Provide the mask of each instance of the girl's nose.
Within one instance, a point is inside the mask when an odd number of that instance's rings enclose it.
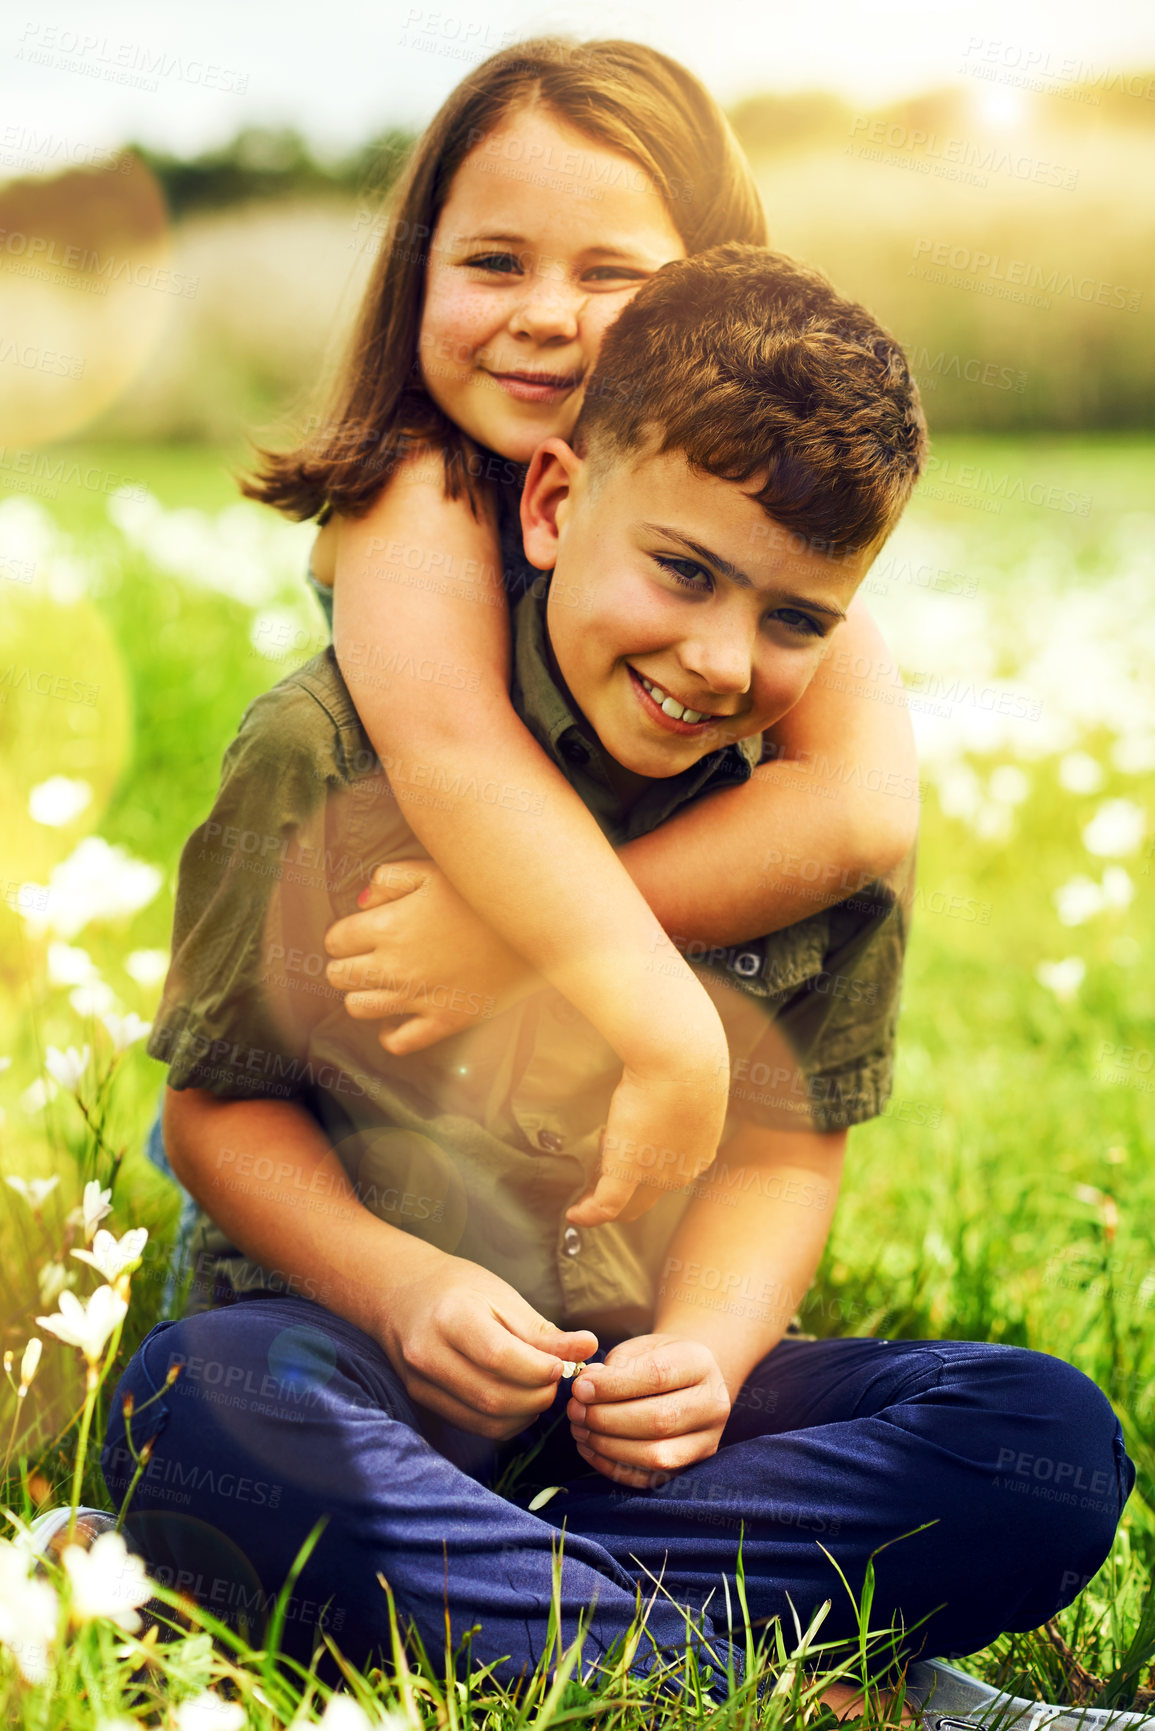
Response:
[[[578,334],[581,309],[587,297],[579,287],[566,281],[537,272],[526,276],[525,291],[510,319],[510,329],[514,335],[525,335],[538,342],[554,339],[574,340]]]

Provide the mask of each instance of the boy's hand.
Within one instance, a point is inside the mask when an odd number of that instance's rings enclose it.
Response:
[[[703,1343],[668,1334],[654,1333],[627,1340],[611,1350],[603,1364],[591,1366],[577,1377],[567,1411],[579,1453],[595,1469],[618,1484],[647,1489],[664,1482],[684,1468],[715,1453],[731,1409],[731,1397],[712,1350]]]
[[[419,1269],[392,1296],[379,1331],[389,1357],[413,1401],[473,1434],[499,1440],[515,1435],[551,1404],[564,1362],[582,1361],[597,1351],[597,1338],[588,1330],[564,1332],[545,1319],[504,1280],[473,1262],[435,1252],[425,1270]]]
[[[331,986],[346,993],[346,1009],[353,1018],[371,1020],[405,1016],[405,1022],[382,1030],[378,1037],[385,1050],[398,1056],[418,1051],[464,1030],[542,984],[523,959],[499,938],[456,892],[432,860],[416,859],[379,865],[360,901],[364,911],[337,921],[326,933],[325,948],[334,959],[325,969]]]

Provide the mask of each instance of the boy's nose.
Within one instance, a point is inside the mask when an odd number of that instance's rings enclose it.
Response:
[[[707,685],[711,693],[718,696],[743,694],[749,689],[752,675],[752,658],[749,646],[732,634],[702,637],[685,642],[681,647],[680,658],[684,667]]]

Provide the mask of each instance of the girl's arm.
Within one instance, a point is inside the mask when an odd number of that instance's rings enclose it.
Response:
[[[342,673],[408,822],[462,897],[599,1029],[626,1067],[607,1123],[607,1146],[623,1151],[651,1144],[677,1152],[687,1172],[701,1171],[714,1157],[725,1116],[728,1058],[724,1032],[713,1004],[612,851],[589,811],[516,716],[509,699],[509,629],[495,523],[444,497],[441,458],[419,453],[408,460],[363,517],[338,522],[333,642]],[[618,1153],[614,1176],[603,1175],[595,1192],[567,1212],[572,1223],[591,1226],[618,1215],[633,1195],[629,1156]],[[502,795],[491,803],[476,791],[496,784]]]
[[[674,940],[729,946],[791,924],[858,891],[864,883],[892,869],[913,846],[918,820],[917,756],[901,676],[875,622],[860,602],[833,636],[829,653],[802,699],[768,734],[776,758],[759,766],[748,784],[709,795],[685,808],[658,829],[625,845],[618,853],[634,881]]]

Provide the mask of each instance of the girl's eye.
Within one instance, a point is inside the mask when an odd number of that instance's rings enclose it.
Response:
[[[608,265],[593,268],[585,274],[588,280],[638,282],[646,280],[646,272],[622,265]]]
[[[694,561],[670,556],[655,555],[656,563],[683,587],[699,593],[705,593],[712,589],[712,580],[708,572]]]
[[[821,626],[810,616],[791,608],[776,609],[771,617],[782,622],[789,630],[801,636],[814,637],[823,637],[825,633]]]
[[[469,267],[482,269],[501,274],[511,274],[521,269],[520,261],[515,255],[508,253],[496,253],[470,258],[464,261]]]

